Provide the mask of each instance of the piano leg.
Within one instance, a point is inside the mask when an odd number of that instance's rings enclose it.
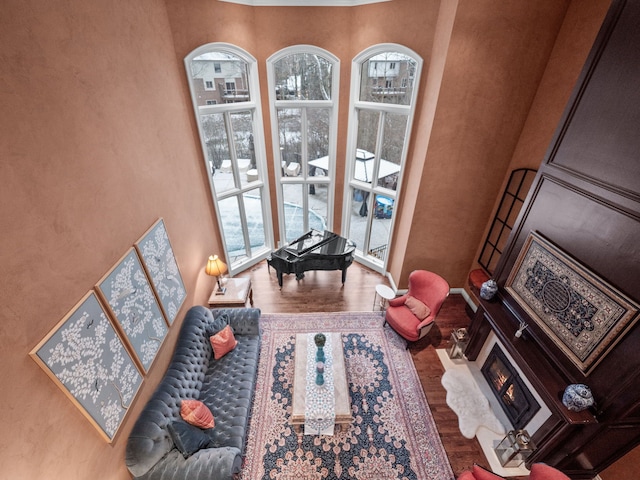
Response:
[[[346,280],[347,268],[348,267],[346,267],[342,269],[342,284],[344,284]]]
[[[280,270],[278,270],[276,269],[277,276],[280,289],[282,289],[283,283],[283,272]]]

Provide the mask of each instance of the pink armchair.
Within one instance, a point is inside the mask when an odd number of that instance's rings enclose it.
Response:
[[[425,336],[429,332],[440,309],[450,290],[448,282],[438,275],[432,272],[421,270],[415,270],[409,276],[409,288],[406,294],[390,300],[385,316],[385,321],[401,336],[409,342],[414,342]]]
[[[529,480],[570,480],[570,478],[558,470],[543,463],[536,463],[531,466]],[[471,470],[465,471],[458,477],[458,480],[504,480],[502,477],[487,470],[475,464]]]

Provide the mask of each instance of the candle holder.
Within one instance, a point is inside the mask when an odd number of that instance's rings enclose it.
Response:
[[[510,430],[507,434],[495,449],[495,452],[502,466],[506,468],[514,468],[518,467],[532,454],[536,447],[530,436],[526,430]]]

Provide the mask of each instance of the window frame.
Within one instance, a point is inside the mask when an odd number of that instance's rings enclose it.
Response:
[[[257,60],[246,51],[232,44],[221,42],[214,42],[199,46],[183,58],[197,127],[203,160],[209,183],[218,226],[219,233],[230,275],[241,272],[267,258],[273,249],[274,241],[271,214],[269,187],[264,136],[263,116],[261,108],[260,91]],[[231,113],[251,112],[253,123],[253,139],[256,164],[259,172],[262,172],[258,180],[217,193],[211,173],[201,118],[203,115],[222,114],[226,119]],[[235,56],[247,63],[247,78],[250,95],[247,101],[198,106],[197,94],[191,72],[191,62],[198,56],[214,51],[227,53]],[[237,261],[230,259],[224,235],[219,202],[233,197],[237,198],[241,217],[246,219],[246,208],[244,204],[244,194],[256,189],[260,189],[265,245],[257,250],[255,255],[251,255],[251,247],[246,228],[244,230],[244,240],[247,256]]]
[[[267,60],[267,71],[272,140],[279,230],[280,246],[286,243],[286,230],[284,206],[284,194],[283,189],[285,185],[302,184],[303,188],[303,212],[309,212],[308,197],[309,185],[315,185],[322,184],[327,186],[327,217],[326,226],[328,230],[333,231],[334,215],[336,159],[337,145],[337,131],[339,100],[340,59],[328,51],[312,45],[300,44],[284,48],[270,56]],[[328,170],[325,179],[320,179],[308,176],[308,169],[301,165],[301,175],[294,177],[283,176],[281,162],[278,115],[278,108],[301,109],[303,155],[307,155],[306,149],[307,143],[307,131],[304,127],[306,123],[306,110],[312,108],[331,108],[328,151]],[[275,64],[284,58],[294,54],[313,54],[321,56],[332,64],[331,100],[279,100],[276,95]],[[309,216],[304,216],[305,223]]]
[[[369,192],[370,204],[365,232],[365,245],[358,245],[354,253],[356,261],[380,273],[386,273],[397,215],[392,214],[388,242],[386,246],[387,253],[383,261],[368,252],[370,248],[370,240],[374,215],[376,195],[380,195],[391,198],[397,206],[401,194],[416,106],[420,79],[424,61],[420,55],[402,44],[384,43],[368,47],[353,58],[351,69],[350,97],[347,142],[347,154],[344,187],[342,222],[341,231],[348,235],[350,230],[353,199],[353,188]],[[376,157],[379,157],[380,146],[379,142],[386,114],[401,114],[406,116],[405,134],[396,189],[392,190],[377,185],[377,182],[365,183],[354,178],[358,145],[358,135],[359,123],[358,116],[360,111],[382,112],[376,136]],[[416,63],[412,77],[413,85],[409,105],[402,105],[380,102],[372,102],[360,100],[363,63],[374,56],[389,52],[396,52],[411,57]]]

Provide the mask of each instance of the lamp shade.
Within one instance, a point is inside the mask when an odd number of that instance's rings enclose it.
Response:
[[[206,274],[212,276],[220,276],[227,272],[227,265],[216,255],[214,255],[209,257],[205,270]]]

